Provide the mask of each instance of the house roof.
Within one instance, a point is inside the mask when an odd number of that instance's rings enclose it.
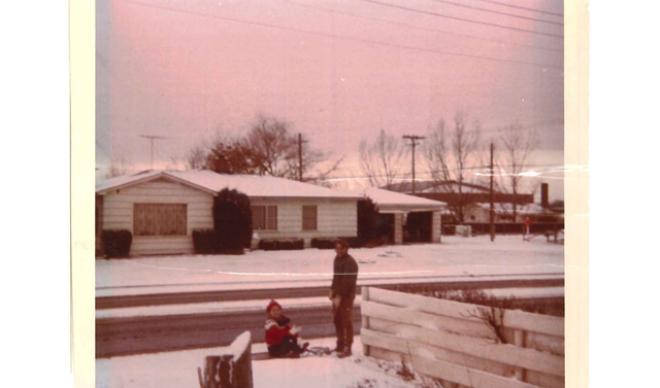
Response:
[[[441,210],[446,207],[446,203],[410,195],[400,193],[388,190],[372,187],[364,190],[364,195],[372,200],[376,205],[381,213],[390,213],[416,211],[432,211]]]
[[[162,178],[174,181],[214,194],[226,188],[235,189],[245,194],[249,197],[307,198],[334,198],[359,199],[361,196],[346,192],[302,182],[276,177],[268,176],[219,174],[208,170],[191,170],[187,171],[148,171],[132,175],[113,178],[96,183],[96,193],[101,195],[107,192]]]

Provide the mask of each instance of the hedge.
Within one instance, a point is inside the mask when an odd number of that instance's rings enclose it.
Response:
[[[203,254],[209,254],[218,252],[218,247],[215,230],[211,229],[195,229],[192,233],[193,243],[194,249],[196,253]]]
[[[354,248],[362,246],[360,239],[357,237],[338,237],[336,238],[312,238],[311,243],[311,247],[321,249],[334,249],[336,241],[339,239],[345,240],[349,245],[349,247]]]
[[[130,249],[132,242],[132,234],[129,230],[123,229],[119,229],[115,230],[102,230],[102,243],[105,256],[110,258],[115,257],[129,257]]]
[[[276,250],[300,250],[304,249],[304,239],[261,239],[258,244],[258,248],[269,251]]]

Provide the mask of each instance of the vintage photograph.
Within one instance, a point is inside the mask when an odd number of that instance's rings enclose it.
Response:
[[[565,225],[565,177],[580,166],[565,165],[565,24],[562,0],[99,0],[95,3],[95,370],[96,388],[316,388],[565,387]]]

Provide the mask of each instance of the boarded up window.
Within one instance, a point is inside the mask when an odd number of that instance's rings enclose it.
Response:
[[[317,230],[317,206],[303,206],[303,230]]]
[[[252,206],[253,230],[277,230],[278,225],[277,220],[278,216],[277,211],[277,206]]]
[[[187,235],[187,204],[134,204],[134,235],[139,236],[162,236]]]

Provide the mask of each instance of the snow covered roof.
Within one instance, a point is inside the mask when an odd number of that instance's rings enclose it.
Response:
[[[364,196],[369,197],[377,206],[381,213],[390,213],[416,211],[430,211],[441,210],[446,207],[446,202],[437,201],[387,190],[373,187],[364,190]]]
[[[127,176],[117,177],[96,183],[96,193],[100,194],[141,183],[162,178],[174,181],[214,194],[226,188],[235,189],[251,197],[318,198],[335,198],[358,199],[362,196],[346,192],[302,182],[277,177],[235,174],[237,175],[220,174],[207,170],[191,170],[187,171],[149,171]]]

